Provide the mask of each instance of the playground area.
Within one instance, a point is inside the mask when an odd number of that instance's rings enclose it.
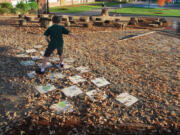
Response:
[[[180,40],[179,33],[171,27],[172,25],[171,21],[163,18],[121,17],[111,16],[96,16],[92,17],[82,16],[61,16],[61,25],[64,25],[79,38],[76,40],[68,36],[64,36],[64,60],[65,66],[63,70],[56,66],[59,60],[55,52],[52,56],[48,65],[48,69],[45,75],[38,75],[33,71],[41,65],[44,52],[47,44],[44,38],[43,34],[47,27],[51,25],[51,15],[45,15],[38,18],[36,16],[2,17],[0,28],[0,87],[0,134],[15,135],[15,134],[28,135],[43,135],[76,134],[81,135],[90,134],[119,135],[152,134],[177,135],[180,133],[179,86],[180,75],[179,66]]]

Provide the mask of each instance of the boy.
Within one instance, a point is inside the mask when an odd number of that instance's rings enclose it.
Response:
[[[74,35],[68,30],[64,27],[57,24],[60,22],[60,18],[57,16],[53,16],[52,21],[53,21],[53,25],[46,30],[44,34],[45,35],[45,39],[48,43],[48,47],[46,49],[44,56],[43,63],[41,69],[36,70],[36,73],[40,74],[44,74],[45,72],[46,65],[48,61],[49,56],[52,54],[55,49],[56,49],[59,56],[60,61],[59,65],[62,69],[64,65],[63,62],[63,45],[64,41],[63,40],[63,36],[61,35],[66,34],[67,34],[72,36],[76,38],[76,36]],[[50,41],[49,39],[50,36]]]

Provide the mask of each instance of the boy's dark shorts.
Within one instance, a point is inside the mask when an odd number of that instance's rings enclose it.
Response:
[[[44,55],[45,57],[49,57],[53,52],[55,49],[57,49],[57,52],[60,57],[63,53],[63,46],[62,48],[47,48]]]

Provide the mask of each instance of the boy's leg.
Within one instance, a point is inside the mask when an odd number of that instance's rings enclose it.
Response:
[[[37,73],[42,74],[45,72],[46,65],[49,59],[49,57],[54,50],[53,48],[47,48],[45,52],[43,61],[42,66],[39,72],[37,69]]]
[[[63,61],[63,48],[58,48],[57,50],[58,56],[59,54],[60,63],[59,63],[62,68],[64,66]]]

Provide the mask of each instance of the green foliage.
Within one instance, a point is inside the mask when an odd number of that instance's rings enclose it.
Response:
[[[26,13],[27,13],[29,9],[29,5],[28,4],[23,2],[22,0],[21,2],[16,5],[16,8],[19,9],[20,12],[25,14]]]
[[[12,4],[7,2],[2,2],[4,3],[0,3],[0,8],[4,8],[11,9],[13,8]]]
[[[18,14],[20,12],[18,8],[12,8],[11,11],[11,13],[16,14]]]
[[[6,8],[0,8],[0,14],[10,13],[10,9]]]
[[[38,10],[38,6],[37,2],[30,2],[29,4],[28,2],[29,10],[32,10],[37,11]]]

